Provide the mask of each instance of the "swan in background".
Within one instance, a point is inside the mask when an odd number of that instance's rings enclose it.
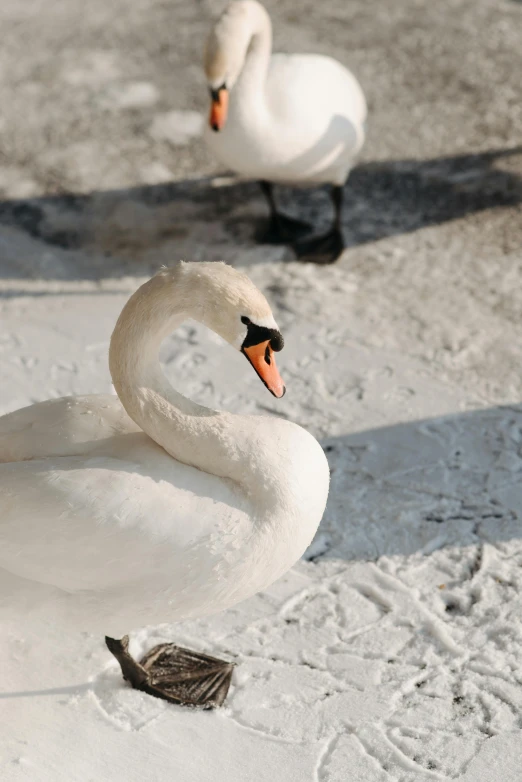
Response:
[[[286,392],[273,354],[283,348],[283,339],[265,298],[247,277],[223,263],[179,263],[171,269],[163,269],[135,292],[124,307],[110,340],[109,364],[117,395],[96,395],[48,400],[0,417],[0,611],[29,613],[39,607],[84,630],[120,635],[133,626],[198,617],[222,611],[268,586],[294,564],[311,542],[322,516],[328,493],[329,469],[319,442],[299,426],[281,418],[221,412],[204,407],[179,394],[166,379],[157,357],[162,340],[189,317],[203,323],[244,354],[268,389],[279,399]],[[120,640],[106,638],[107,644],[119,661],[125,676],[136,687],[175,702],[210,706],[222,704],[230,683],[232,665],[170,644],[157,646],[139,664],[129,655],[127,635]]]
[[[341,226],[343,187],[364,141],[366,112],[364,95],[354,76],[339,62],[327,56],[308,54],[271,54],[272,29],[270,19],[264,7],[255,0],[235,0],[229,4],[215,24],[208,39],[205,56],[205,70],[211,96],[211,107],[206,139],[211,150],[220,162],[244,178],[259,180],[270,207],[270,224],[266,240],[273,242],[291,241],[300,260],[329,264],[338,258],[344,247]],[[300,239],[310,227],[277,211],[273,193],[273,183],[308,186],[330,184],[335,216],[331,229],[324,235]]]

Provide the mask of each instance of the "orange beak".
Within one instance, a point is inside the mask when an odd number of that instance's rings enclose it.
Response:
[[[270,345],[270,341],[268,340],[255,345],[243,348],[244,353],[260,378],[268,389],[276,398],[280,398],[284,396],[286,388],[277,368],[275,360],[274,352]]]
[[[211,128],[216,132],[221,131],[225,124],[227,116],[229,95],[228,91],[225,87],[221,87],[218,91],[214,93],[212,98],[209,122]]]

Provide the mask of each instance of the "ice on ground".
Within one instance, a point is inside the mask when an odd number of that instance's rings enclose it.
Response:
[[[150,136],[155,140],[166,141],[175,146],[182,146],[188,143],[192,138],[200,136],[203,130],[203,117],[199,112],[189,111],[172,111],[167,113],[157,115],[154,119],[149,130]]]
[[[363,82],[371,107],[368,144],[347,185],[343,227],[348,247],[338,266],[322,268],[297,264],[289,247],[258,246],[252,238],[268,211],[257,188],[217,170],[197,139],[209,102],[199,59],[211,12],[201,3],[90,0],[88,15],[76,0],[55,4],[6,0],[1,4],[0,117],[0,413],[57,395],[111,391],[106,354],[111,330],[127,296],[153,271],[178,259],[225,259],[245,270],[270,299],[287,344],[278,361],[289,392],[279,403],[270,397],[242,357],[219,344],[197,325],[186,324],[163,346],[162,357],[172,383],[204,405],[286,416],[311,430],[327,449],[333,486],[323,524],[306,558],[264,593],[222,615],[196,622],[131,629],[131,651],[138,656],[159,641],[173,641],[238,661],[227,706],[218,714],[185,711],[127,688],[101,638],[72,633],[54,621],[4,623],[0,635],[0,777],[8,782],[161,782],[167,779],[224,782],[512,782],[519,779],[522,741],[522,607],[522,409],[520,403],[522,268],[522,151],[519,144],[522,5],[481,0],[383,4],[369,12],[367,2],[354,0],[348,25],[336,0],[326,0],[299,19],[291,0],[271,4],[278,47],[327,53],[350,65]],[[280,207],[323,228],[331,218],[326,193],[277,189]]]
[[[123,85],[114,91],[114,98],[116,105],[123,109],[137,109],[154,105],[159,100],[159,92],[155,85],[147,82],[135,82]]]
[[[1,702],[7,726],[3,740],[10,780],[26,779],[30,769],[56,769],[59,751],[64,781],[73,767],[87,779],[108,780],[127,773],[130,779],[146,778],[151,761],[157,772],[207,778],[212,764],[230,780],[266,779],[277,772],[281,780],[308,778],[337,782],[349,766],[355,780],[468,780],[472,762],[487,767],[492,755],[485,749],[492,736],[518,742],[522,701],[517,662],[522,641],[520,510],[516,488],[521,470],[522,412],[517,406],[489,408],[469,391],[437,378],[425,365],[395,352],[363,347],[351,338],[352,318],[343,314],[345,297],[357,295],[353,285],[336,299],[337,271],[313,269],[304,275],[318,293],[307,303],[292,304],[304,279],[300,266],[273,263],[249,268],[250,275],[271,294],[284,276],[286,301],[301,313],[275,310],[284,327],[286,346],[279,362],[289,389],[286,398],[275,404],[241,357],[217,342],[201,327],[188,324],[164,345],[162,354],[169,377],[193,398],[233,410],[270,412],[293,418],[322,438],[332,469],[332,492],[322,527],[304,562],[261,595],[215,618],[133,631],[131,651],[138,657],[158,642],[169,640],[238,661],[227,706],[220,714],[193,714],[127,688],[99,638],[74,634],[49,624],[29,627],[23,621],[4,627],[0,652],[6,663]],[[128,292],[97,289],[97,284],[70,282],[58,291],[40,289],[4,299],[0,373],[3,411],[49,396],[110,390],[106,356],[110,330]],[[93,740],[105,747],[95,759],[85,748]],[[130,291],[139,281],[125,280]],[[29,745],[19,744],[28,731]]]

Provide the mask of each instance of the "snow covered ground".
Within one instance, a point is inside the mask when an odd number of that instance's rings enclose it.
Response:
[[[520,371],[522,364],[522,157],[519,76],[522,66],[522,5],[504,0],[443,0],[438,4],[409,0],[369,7],[363,0],[307,4],[302,19],[290,0],[270,4],[280,48],[330,51],[355,68],[371,100],[370,139],[347,192],[345,227],[349,247],[340,264],[324,269],[295,263],[288,249],[256,246],[251,235],[265,208],[254,185],[240,184],[215,172],[198,139],[207,96],[199,75],[200,38],[217,3],[91,2],[85,25],[74,27],[80,3],[4,0],[0,12],[5,44],[0,52],[0,292],[0,414],[47,397],[110,390],[106,356],[110,331],[128,294],[159,265],[177,259],[224,259],[247,271],[271,301],[287,345],[278,362],[289,391],[281,402],[270,397],[243,359],[195,324],[187,324],[163,347],[166,370],[177,387],[204,404],[287,416],[313,431],[327,451],[332,471],[331,495],[322,526],[305,560],[266,592],[224,614],[196,622],[133,630],[131,650],[136,656],[165,639],[238,661],[226,708],[213,714],[184,710],[129,689],[100,638],[68,631],[50,620],[4,624],[0,633],[0,777],[7,782],[275,782],[447,782],[516,782],[522,769],[522,415]],[[320,222],[328,219],[324,193],[282,193],[286,206]]]

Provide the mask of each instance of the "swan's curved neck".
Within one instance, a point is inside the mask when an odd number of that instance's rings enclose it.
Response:
[[[318,444],[303,430],[280,418],[270,419],[219,412],[198,405],[174,390],[163,373],[159,361],[159,351],[162,340],[187,318],[192,317],[211,327],[219,316],[203,288],[198,288],[198,274],[181,273],[174,284],[160,274],[141,287],[128,301],[119,318],[111,338],[109,361],[113,383],[124,408],[137,425],[175,459],[223,479],[231,479],[241,498],[241,506],[254,523],[252,527],[247,527],[248,553],[238,570],[242,574],[238,581],[237,600],[253,594],[281,575],[303,552],[310,541],[324,510],[328,483],[328,466]],[[237,549],[237,557],[242,559],[244,546]],[[227,599],[235,599],[233,588]],[[219,304],[224,299],[220,291]]]
[[[234,89],[236,93],[244,93],[249,96],[253,96],[259,101],[259,94],[264,90],[272,45],[272,32],[270,19],[264,9],[255,9],[249,16],[249,23],[244,32],[250,38],[243,66]]]
[[[111,339],[109,354],[109,365],[114,386],[124,408],[137,425],[177,460],[218,476],[239,480],[241,471],[231,452],[233,441],[230,433],[232,416],[198,405],[175,390],[164,375],[159,360],[159,352],[162,341],[186,319],[193,315],[182,301],[173,299],[172,290],[167,293],[158,277],[154,277],[134,294],[127,303],[118,320]]]

